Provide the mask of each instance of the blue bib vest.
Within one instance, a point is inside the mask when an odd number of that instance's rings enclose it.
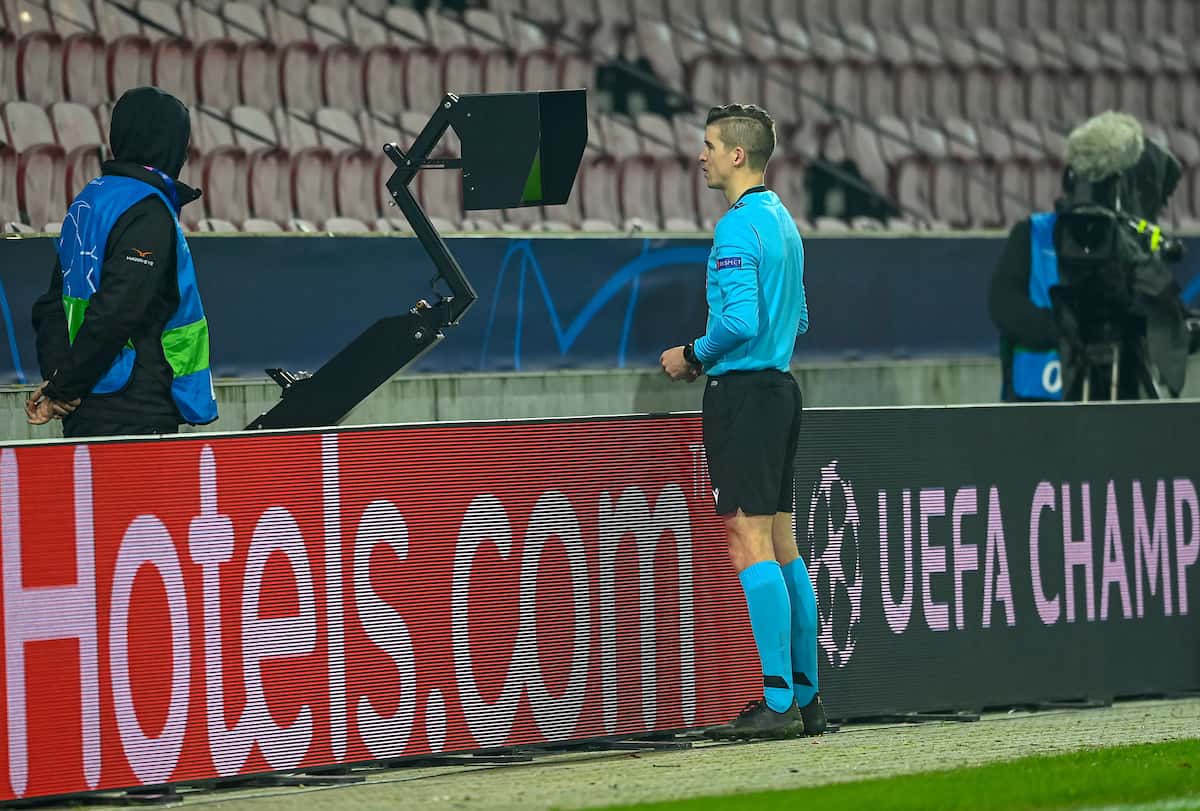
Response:
[[[152,195],[158,195],[172,215],[176,231],[176,272],[180,297],[179,307],[163,327],[162,342],[164,355],[173,372],[172,396],[182,416],[188,424],[201,425],[214,421],[218,415],[209,360],[208,328],[199,293],[192,258],[174,205],[160,190],[140,180],[118,176],[103,176],[88,183],[69,208],[62,230],[57,250],[63,276],[63,302],[68,325],[69,341],[73,343],[84,320],[90,298],[99,289],[106,245],[113,225],[130,207]],[[128,384],[134,366],[135,352],[131,342],[126,344],[113,364],[92,390],[92,394],[107,394],[119,391]]]
[[[1024,399],[1063,400],[1060,358],[1056,350],[1038,351],[1025,349],[1018,345],[1013,349],[1012,383],[1015,394]],[[1053,232],[1057,214],[1052,212],[1034,214],[1031,218],[1031,268],[1029,284],[1030,299],[1037,307],[1048,310],[1052,307],[1049,290],[1058,283],[1057,257],[1053,241]]]

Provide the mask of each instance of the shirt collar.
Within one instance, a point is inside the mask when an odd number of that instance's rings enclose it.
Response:
[[[740,202],[746,197],[751,194],[765,192],[769,190],[765,185],[759,184],[746,189],[732,205],[735,205]]]

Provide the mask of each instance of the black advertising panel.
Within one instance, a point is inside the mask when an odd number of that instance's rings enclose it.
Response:
[[[796,535],[816,587],[819,603],[822,693],[834,718],[1166,693],[1200,688],[1200,498],[1200,403],[1137,403],[1104,405],[818,410],[806,412],[796,476]]]

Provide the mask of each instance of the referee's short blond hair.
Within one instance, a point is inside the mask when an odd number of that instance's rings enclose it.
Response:
[[[741,146],[745,151],[749,168],[758,171],[764,169],[773,152],[776,142],[775,122],[766,110],[756,105],[731,104],[711,108],[707,115],[706,126],[717,124],[722,142],[729,148]]]

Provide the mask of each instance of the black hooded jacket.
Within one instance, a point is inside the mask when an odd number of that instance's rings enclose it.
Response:
[[[179,305],[176,269],[176,232],[172,215],[156,194],[133,205],[116,221],[105,246],[100,288],[90,299],[86,316],[73,344],[69,342],[63,302],[61,266],[56,259],[48,291],[34,303],[33,318],[41,374],[49,383],[45,395],[62,402],[82,398],[81,406],[63,422],[66,435],[142,431],[173,431],[183,421],[171,395],[172,373],[164,355],[160,339],[165,325]],[[113,108],[110,142],[115,160],[103,163],[102,174],[133,177],[161,190],[180,207],[200,197],[200,192],[176,181],[173,190],[151,167],[175,180],[186,158],[190,134],[190,117],[185,104],[156,88],[142,87],[126,92]],[[132,341],[137,356],[131,378],[121,391],[104,395],[88,394],[110,367],[127,341]],[[114,426],[111,432],[94,426]]]

